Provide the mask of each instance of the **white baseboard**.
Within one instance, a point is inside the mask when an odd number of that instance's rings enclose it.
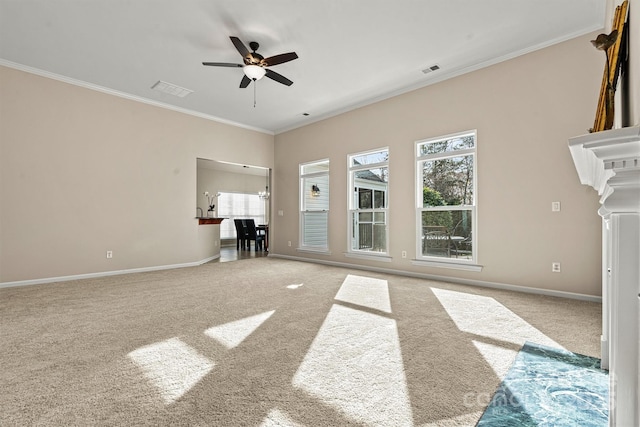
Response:
[[[270,251],[269,258],[279,258],[305,262],[309,262],[354,269],[378,272],[439,281],[498,289],[557,297],[601,303],[603,298],[596,296],[555,290],[543,289],[485,281],[427,274],[401,270],[368,266],[324,260],[271,253]]]
[[[597,296],[554,290],[543,289],[500,283],[435,275],[393,269],[359,265],[355,264],[277,254],[269,252],[269,257],[287,259],[361,270],[371,271],[446,282],[514,291],[595,302],[602,303],[602,298]],[[0,283],[0,288],[59,282],[102,277],[125,274],[145,272],[198,266],[211,261],[220,257],[220,254],[199,261],[188,263],[159,266],[102,272],[19,281]]]
[[[38,279],[25,280],[21,281],[5,282],[0,283],[0,288],[4,288],[40,284],[51,283],[74,280],[87,279],[126,274],[181,268],[198,266],[216,259],[220,258],[219,254],[196,262],[168,265],[119,270],[82,274],[76,275],[53,277]]]

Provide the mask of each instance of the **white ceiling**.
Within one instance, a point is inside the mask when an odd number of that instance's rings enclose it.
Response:
[[[5,65],[221,121],[276,134],[379,100],[427,85],[602,28],[605,20],[605,0],[262,0],[0,0],[0,65]],[[240,68],[204,67],[202,61],[241,63],[241,58],[228,37],[237,35],[248,47],[250,40],[260,43],[259,53],[266,57],[295,50],[300,59],[274,66],[273,70],[292,80],[294,84],[288,87],[267,78],[258,81],[255,87],[257,104],[254,108],[254,83],[244,90],[238,87],[243,74]],[[181,98],[150,89],[159,79],[192,90],[189,96]],[[422,70],[436,64],[441,69],[424,75]]]

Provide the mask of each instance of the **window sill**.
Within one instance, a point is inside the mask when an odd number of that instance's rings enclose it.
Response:
[[[331,255],[331,253],[328,249],[322,248],[318,248],[304,247],[295,248],[297,252],[314,254],[321,255]]]
[[[483,266],[478,264],[463,262],[447,261],[443,261],[421,260],[414,259],[410,261],[412,265],[428,267],[445,268],[459,270],[478,272],[482,271]]]
[[[380,254],[380,255],[365,253],[348,252],[344,253],[345,257],[352,258],[367,260],[371,260],[385,262],[391,262],[393,258],[385,254]]]

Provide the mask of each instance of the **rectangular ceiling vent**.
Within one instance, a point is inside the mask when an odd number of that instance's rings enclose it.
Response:
[[[176,85],[159,80],[159,81],[154,84],[151,88],[156,90],[182,98],[186,97],[188,95],[194,91]]]
[[[429,73],[440,69],[440,67],[438,65],[434,65],[430,67],[422,70],[422,71],[424,74],[428,74]]]

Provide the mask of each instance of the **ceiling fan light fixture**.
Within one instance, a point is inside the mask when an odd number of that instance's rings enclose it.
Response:
[[[242,68],[246,76],[252,80],[255,81],[259,80],[263,77],[264,77],[266,73],[266,69],[257,65],[246,65]]]

